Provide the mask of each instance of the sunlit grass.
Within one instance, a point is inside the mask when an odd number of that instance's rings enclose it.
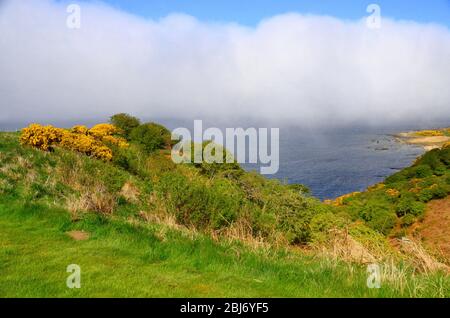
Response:
[[[280,250],[252,250],[238,243],[217,243],[202,235],[191,238],[180,232],[168,229],[161,232],[161,226],[136,226],[120,221],[111,221],[92,214],[73,224],[67,212],[38,205],[22,205],[4,199],[0,207],[0,297],[7,297],[368,297],[449,296],[449,280],[439,275],[413,277],[407,273],[407,288],[395,288],[390,284],[384,284],[381,289],[369,289],[366,285],[367,274],[365,266],[351,265]],[[70,289],[66,287],[66,266],[74,263],[82,267],[81,289]],[[92,235],[85,241],[75,241],[65,233],[72,229],[84,230]]]

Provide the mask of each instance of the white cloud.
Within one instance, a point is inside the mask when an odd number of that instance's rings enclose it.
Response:
[[[384,123],[397,120],[422,121],[450,116],[450,31],[443,26],[384,20],[380,30],[366,28],[365,20],[345,21],[329,17],[286,14],[263,20],[255,29],[233,24],[219,24],[203,23],[190,16],[175,14],[157,21],[140,18],[98,3],[81,3],[81,30],[66,28],[66,4],[49,1],[5,1],[0,7],[0,121],[106,117],[116,112],[128,112],[147,117],[248,117],[287,120],[300,124],[344,124],[356,121],[367,123]]]

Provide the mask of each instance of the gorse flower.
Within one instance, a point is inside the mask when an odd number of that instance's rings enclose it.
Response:
[[[125,148],[129,146],[126,140],[126,139],[120,137],[110,136],[104,136],[102,139],[103,142],[107,144],[110,144],[118,146],[121,148]]]
[[[87,135],[89,131],[88,127],[87,127],[83,125],[77,125],[73,127],[72,126],[71,132],[78,134],[82,134]]]
[[[79,125],[72,127],[71,131],[51,126],[44,126],[37,124],[32,124],[28,127],[23,129],[20,139],[21,145],[29,145],[41,150],[48,151],[55,147],[59,146],[63,148],[79,152],[102,160],[109,161],[113,158],[113,150],[107,145],[113,145],[123,148],[129,146],[125,139],[114,135],[120,133],[120,129],[110,124],[99,124],[90,129],[85,126]]]
[[[102,138],[106,136],[112,136],[120,133],[121,132],[118,128],[111,124],[103,123],[101,124],[96,125],[90,129],[89,130],[89,134],[97,138]]]
[[[56,128],[52,126],[42,126],[38,124],[32,124],[28,127],[23,129],[20,139],[21,144],[25,145],[26,144],[42,150],[47,151],[51,148],[51,146],[60,142],[65,131],[62,129]]]

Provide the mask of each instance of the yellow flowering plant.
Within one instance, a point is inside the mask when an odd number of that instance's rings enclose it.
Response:
[[[38,124],[31,124],[30,126],[23,129],[21,134],[20,141],[21,145],[30,145],[41,150],[47,151],[51,149],[52,145],[60,142],[62,137],[64,133],[64,129],[56,128],[50,125],[48,126],[42,126]]]
[[[77,125],[73,127],[72,126],[71,132],[78,134],[80,134],[87,135],[89,131],[88,127],[87,127],[83,125]]]
[[[108,124],[99,124],[90,129],[85,126],[80,125],[72,127],[71,131],[51,126],[44,126],[37,124],[31,124],[30,126],[23,129],[21,134],[20,141],[22,145],[29,145],[41,150],[48,151],[57,146],[82,153],[102,160],[109,161],[113,159],[113,152],[108,145],[116,145],[120,147],[127,147],[128,145],[125,139],[112,135],[121,132],[115,126]]]
[[[101,139],[106,136],[112,136],[121,133],[120,129],[113,125],[112,124],[102,123],[103,124],[98,124],[93,127],[89,130],[89,134],[96,138]]]

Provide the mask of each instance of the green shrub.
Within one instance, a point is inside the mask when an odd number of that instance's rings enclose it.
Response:
[[[168,172],[162,176],[157,186],[159,192],[169,204],[179,223],[189,226],[193,226],[199,229],[219,229],[229,225],[236,219],[240,208],[240,200],[229,191],[223,191],[224,184],[214,184],[210,187],[205,186],[201,181],[190,181],[185,177],[174,172]]]
[[[210,141],[206,141],[201,144],[201,155],[202,161],[201,163],[194,163],[194,166],[199,169],[200,169],[201,173],[210,177],[215,176],[221,176],[233,179],[236,179],[244,173],[243,169],[240,166],[233,157],[231,153],[221,146],[216,144],[215,145]],[[190,162],[194,162],[195,156],[195,152],[200,150],[199,149],[200,144],[191,142],[191,158]],[[212,158],[205,159],[205,148],[209,145],[214,145],[211,152]],[[218,157],[220,157],[222,162],[211,162],[215,157],[216,151],[222,152],[222,154],[218,153]]]
[[[420,164],[418,165],[406,168],[386,178],[385,183],[388,184],[399,183],[414,178],[425,178],[433,175],[433,171],[429,165],[425,164]]]
[[[401,182],[405,181],[407,178],[405,171],[406,169],[402,171],[400,171],[390,176],[385,179],[385,183],[390,185]]]
[[[111,125],[112,124],[122,130],[123,133],[126,138],[129,139],[130,134],[132,130],[140,125],[140,121],[139,119],[128,114],[122,113],[114,115],[110,118]]]
[[[346,227],[350,222],[349,218],[342,215],[338,215],[330,212],[326,213],[321,213],[314,216],[311,220],[310,224],[311,234],[312,240],[317,241],[321,241],[326,240],[328,234],[330,230],[337,229],[342,229]]]
[[[131,141],[141,146],[147,153],[151,153],[156,150],[165,148],[171,145],[171,135],[170,131],[163,126],[155,123],[146,123],[135,128],[131,131],[130,136]]]
[[[422,189],[418,194],[418,197],[421,202],[428,202],[434,198],[433,190],[429,188],[424,188],[426,189]]]
[[[434,169],[441,164],[440,157],[440,150],[438,149],[434,149],[427,152],[418,159],[416,163],[418,165],[428,165],[431,169],[435,170]]]
[[[414,176],[418,178],[425,178],[433,175],[433,171],[429,165],[422,164],[413,168],[413,170],[415,174]]]
[[[401,219],[401,226],[404,227],[408,227],[415,223],[417,220],[416,216],[412,214],[405,214]]]
[[[449,186],[443,183],[437,183],[439,184],[434,184],[431,186],[427,188],[423,189],[418,193],[418,197],[420,201],[425,202],[427,202],[433,199],[439,199],[444,198],[448,195],[449,191]]]
[[[448,148],[441,149],[439,153],[439,155],[441,162],[447,166],[449,166],[450,164],[450,147],[446,147]]]
[[[266,208],[270,211],[278,216],[279,224],[278,229],[285,234],[286,239],[293,244],[303,244],[309,242],[311,239],[311,233],[310,222],[313,217],[318,214],[330,211],[330,207],[324,205],[315,199],[304,197],[295,192],[290,193],[288,192],[279,192],[274,194],[265,200]]]
[[[310,189],[306,186],[302,184],[289,184],[288,187],[289,188],[301,194],[305,194],[307,195],[311,194],[311,193]]]
[[[260,207],[253,204],[248,204],[243,206],[243,210],[246,211],[252,210],[251,215],[247,217],[251,220],[251,224],[252,230],[255,236],[260,237],[269,238],[273,237],[277,230],[277,215],[270,211],[262,210]]]
[[[437,199],[441,199],[446,197],[449,193],[450,191],[450,187],[444,184],[439,183],[436,187],[432,187],[433,191],[433,197]]]
[[[385,235],[387,235],[395,225],[397,220],[396,214],[392,210],[391,205],[385,202],[374,200],[367,202],[363,207],[360,213],[360,217],[366,222],[368,226],[376,230]]]
[[[437,166],[434,170],[434,174],[437,176],[442,176],[446,173],[447,169],[445,165],[441,164]]]
[[[404,216],[410,214],[414,216],[419,216],[423,214],[425,210],[425,205],[424,203],[413,200],[410,198],[402,198],[398,203],[396,207],[396,212],[399,217]]]

